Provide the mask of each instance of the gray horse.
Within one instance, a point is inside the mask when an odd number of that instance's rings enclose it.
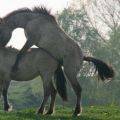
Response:
[[[65,73],[72,85],[77,97],[77,101],[75,110],[74,115],[79,115],[81,111],[80,103],[81,99],[81,88],[79,84],[78,83],[76,76],[82,65],[82,61],[85,60],[94,62],[96,65],[100,64],[97,68],[101,67],[98,70],[99,77],[103,80],[114,77],[113,76],[113,71],[111,67],[107,66],[98,60],[89,58],[90,57],[84,57],[82,52],[80,48],[77,43],[64,32],[59,26],[56,21],[55,17],[51,15],[49,11],[44,8],[34,8],[33,10],[25,9],[18,10],[11,13],[4,17],[1,21],[2,21],[0,27],[0,47],[4,47],[9,40],[12,32],[14,28],[20,27],[24,28],[27,41],[24,46],[20,51],[17,56],[17,58],[13,67],[13,74],[16,70],[17,72],[17,67],[20,60],[26,51],[33,45],[35,45],[43,49],[61,64],[63,65]],[[104,67],[106,68],[102,67],[101,64],[106,66]]]
[[[8,111],[9,107],[10,108],[7,98],[7,93],[9,85],[10,85],[11,79],[13,80],[20,81],[28,81],[34,78],[39,75],[42,77],[43,82],[44,94],[44,98],[40,108],[39,107],[38,113],[43,113],[45,104],[46,104],[48,98],[51,94],[51,100],[50,107],[47,113],[48,114],[52,114],[53,112],[54,105],[56,94],[56,93],[58,90],[59,95],[64,99],[62,100],[67,100],[66,85],[66,80],[62,71],[61,66],[53,57],[48,54],[43,50],[38,48],[34,49],[32,49],[24,55],[24,56],[21,60],[18,67],[19,67],[18,71],[17,71],[15,76],[11,78],[11,69],[13,64],[14,64],[18,51],[14,49],[10,48],[0,48],[0,91],[2,92],[4,100],[4,110]],[[97,59],[90,57],[84,57],[83,61],[84,60],[93,62],[96,67],[96,70],[98,70],[98,74],[104,81],[104,77],[109,77],[110,74],[113,74],[113,72],[111,68],[108,65],[101,61]],[[79,85],[77,81],[74,81],[74,79],[69,79],[69,76],[68,79],[71,83],[76,93],[77,94],[81,94],[81,91],[79,91]],[[57,90],[55,89],[52,82],[52,79],[53,75],[56,82]],[[74,84],[78,86],[75,89]]]
[[[10,48],[0,48],[0,92],[2,92],[4,100],[4,110],[7,111],[9,110],[10,106],[7,99],[7,93],[9,85],[10,85],[11,79],[17,81],[27,81],[31,80],[39,75],[40,75],[43,81],[44,94],[44,98],[40,108],[39,109],[38,113],[43,113],[45,104],[46,104],[48,98],[51,94],[51,100],[50,107],[47,113],[48,114],[52,114],[53,112],[54,105],[56,94],[56,93],[58,90],[58,92],[63,99],[63,100],[67,100],[66,86],[65,82],[66,82],[63,72],[57,61],[55,60],[45,52],[43,50],[37,49],[31,49],[31,51],[27,52],[23,58],[21,60],[19,65],[19,69],[16,73],[16,76],[12,78],[10,74],[13,63],[14,64],[18,51],[14,49]],[[57,90],[54,88],[52,78],[53,76],[56,81],[56,84]]]

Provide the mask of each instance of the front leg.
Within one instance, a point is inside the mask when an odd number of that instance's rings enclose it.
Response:
[[[7,90],[3,90],[2,95],[3,95],[4,103],[4,111],[8,111],[10,107],[7,97]]]
[[[25,44],[24,46],[20,51],[17,56],[15,63],[12,68],[12,73],[16,72],[18,68],[19,63],[21,59],[24,54],[24,52],[25,54],[27,50],[33,45],[32,42],[33,41],[28,40]]]
[[[17,56],[16,60],[12,68],[12,70],[10,74],[10,75],[13,80],[16,75],[16,73],[18,70],[19,61],[20,61],[23,55],[24,54],[20,52],[22,51],[20,51]]]
[[[17,56],[16,60],[12,68],[12,71],[13,73],[17,71],[18,70],[18,66],[19,62],[21,59],[24,53],[19,52]]]
[[[10,85],[10,81],[4,81],[3,84],[3,88],[2,92],[4,103],[4,111],[11,111],[12,109],[12,105],[11,107],[8,101],[7,95],[9,86]]]

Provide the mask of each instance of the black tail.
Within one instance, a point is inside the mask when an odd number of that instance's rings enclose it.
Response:
[[[93,62],[96,68],[96,71],[98,71],[98,80],[100,78],[103,82],[105,79],[109,79],[114,77],[114,71],[111,66],[108,65],[104,62],[98,59],[91,57],[84,57],[84,59],[83,60],[91,62]]]
[[[56,81],[56,87],[59,94],[65,102],[66,100],[67,102],[67,94],[66,83],[66,79],[64,75],[63,71],[61,67],[61,65],[59,65],[55,73],[54,78]]]

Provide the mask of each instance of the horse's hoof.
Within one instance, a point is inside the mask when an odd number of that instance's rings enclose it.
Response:
[[[44,113],[44,111],[39,110],[35,113],[38,114],[39,114],[43,115]]]
[[[5,112],[9,112],[12,111],[12,106],[6,106],[4,109]]]
[[[82,112],[82,108],[78,109],[77,107],[75,111],[73,114],[73,116],[79,117],[80,116]]]
[[[44,115],[52,115],[53,113],[53,111],[49,111]]]
[[[11,105],[8,110],[8,112],[11,112],[13,107]]]
[[[82,114],[80,113],[75,113],[71,116],[76,117],[78,117]]]

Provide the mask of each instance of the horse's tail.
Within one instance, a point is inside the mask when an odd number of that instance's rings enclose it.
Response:
[[[96,71],[98,71],[98,80],[100,78],[103,82],[105,79],[109,79],[114,77],[114,71],[111,66],[107,65],[106,63],[101,60],[91,57],[86,57],[84,56],[83,60],[90,62],[93,62],[96,68]]]
[[[67,94],[66,83],[66,79],[64,75],[63,71],[61,67],[61,66],[60,64],[55,72],[54,78],[56,81],[56,88],[59,94],[64,101],[67,101]]]

